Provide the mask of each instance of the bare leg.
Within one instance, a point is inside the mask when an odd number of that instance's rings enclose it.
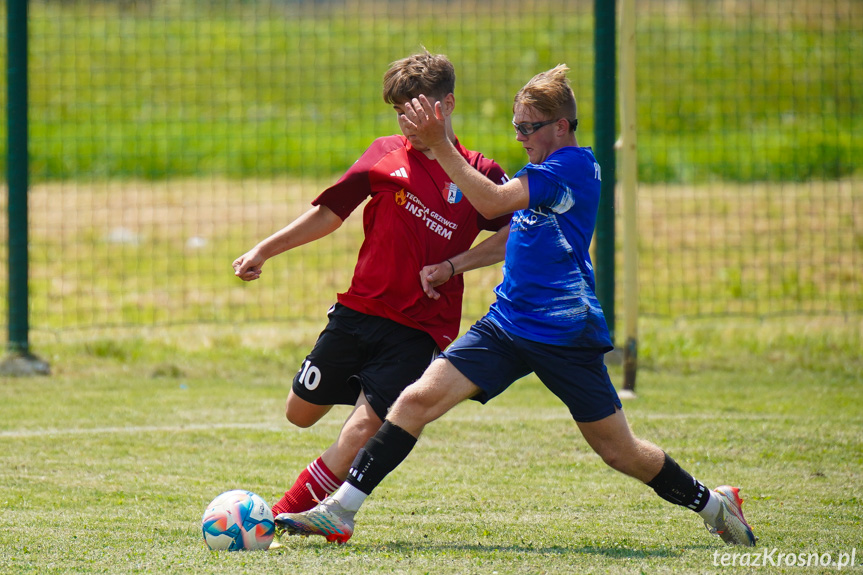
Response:
[[[462,401],[475,395],[481,390],[455,368],[448,360],[437,358],[419,380],[404,390],[388,414],[387,420],[418,438],[426,424],[440,417]]]
[[[295,395],[291,389],[286,400],[285,411],[286,417],[292,424],[302,428],[307,428],[312,426],[331,410],[332,405],[319,405],[313,404]]]
[[[380,427],[382,422],[370,405],[362,392],[354,409],[345,422],[336,441],[321,455],[322,459],[335,476],[342,480],[346,477],[351,464],[360,448],[371,438]]]
[[[659,447],[647,441],[639,439],[632,434],[623,412],[618,410],[614,414],[596,422],[579,422],[578,426],[586,440],[593,450],[600,455],[605,463],[616,470],[647,483],[657,476],[663,466],[665,454]]]
[[[345,479],[351,463],[359,450],[380,427],[382,422],[371,407],[365,397],[361,394],[354,409],[346,420],[336,440],[322,455],[299,474],[291,488],[287,490],[282,498],[272,506],[274,514],[289,512],[300,512],[312,508],[319,499],[327,496]]]

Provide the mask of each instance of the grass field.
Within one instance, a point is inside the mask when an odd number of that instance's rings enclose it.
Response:
[[[216,179],[35,184],[30,193],[30,278],[31,322],[33,329],[53,333],[71,329],[208,322],[292,321],[318,318],[348,286],[362,235],[362,216],[359,208],[333,235],[267,262],[260,281],[245,283],[234,278],[231,261],[305,211],[314,197],[335,180],[335,176],[325,179],[228,180]],[[863,211],[860,204],[862,180],[797,184],[640,185],[638,218],[640,314],[668,318],[707,316],[769,317],[786,314],[857,316],[863,311]],[[501,275],[498,267],[466,273],[465,315],[474,319],[486,311]],[[0,290],[6,274],[4,259],[0,263]],[[622,241],[623,225],[618,221],[618,243]],[[618,301],[618,321],[624,313]],[[6,199],[0,196],[1,214]]]
[[[836,572],[837,568],[782,566],[761,569],[722,566],[722,553],[732,551],[706,532],[695,514],[665,503],[645,487],[606,468],[584,443],[563,407],[531,376],[486,407],[466,403],[429,427],[410,458],[380,486],[359,515],[355,538],[341,548],[313,539],[291,539],[280,552],[215,553],[205,549],[199,527],[204,507],[219,492],[239,486],[273,501],[302,468],[332,441],[347,410],[339,408],[310,430],[293,429],[281,416],[287,383],[320,326],[298,325],[288,328],[250,325],[240,328],[210,326],[78,334],[35,341],[39,353],[53,365],[54,375],[40,379],[0,379],[0,573],[113,573],[667,573]],[[659,444],[708,485],[741,484],[748,516],[768,557],[804,553],[856,554],[857,566],[844,571],[860,573],[863,552],[860,531],[863,520],[863,325],[858,321],[775,320],[770,322],[644,322],[642,329],[644,355],[638,381],[639,397],[624,404],[634,432]],[[611,367],[613,379],[620,383],[619,368]]]
[[[52,365],[51,377],[0,380],[0,573],[215,573],[811,573],[838,572],[838,566],[803,567],[780,563],[789,554],[857,554],[852,573],[863,571],[863,239],[860,204],[862,143],[860,4],[844,0],[777,2],[650,2],[639,20],[640,306],[638,398],[625,404],[635,433],[658,443],[706,484],[740,484],[760,548],[781,565],[724,567],[725,546],[706,532],[695,514],[663,502],[644,486],[607,469],[587,447],[561,405],[531,376],[486,407],[466,403],[430,427],[409,459],[383,483],[361,512],[355,537],[344,548],[298,538],[274,553],[212,553],[204,547],[199,524],[206,503],[223,490],[244,487],[272,502],[334,438],[347,411],[340,407],[309,431],[292,428],[281,415],[288,383],[321,327],[324,311],[348,284],[361,232],[359,212],[332,237],[267,264],[263,281],[246,284],[233,277],[229,263],[260,239],[287,224],[377,136],[395,131],[394,114],[380,99],[380,77],[389,62],[425,46],[452,56],[459,70],[457,131],[467,145],[485,150],[513,174],[525,161],[507,125],[511,95],[535,72],[566,60],[573,68],[582,114],[580,144],[593,144],[592,3],[574,1],[571,14],[548,0],[448,4],[333,2],[298,3],[175,1],[99,3],[36,1],[31,3],[31,94],[30,286],[32,349]],[[494,268],[468,276],[467,321],[484,312],[500,272]],[[0,125],[0,170],[5,166],[5,125]]]
[[[263,282],[243,285],[230,274],[230,261],[294,218],[376,138],[397,131],[394,113],[380,98],[380,79],[389,62],[425,47],[448,54],[456,65],[458,106],[453,125],[465,144],[495,158],[512,175],[526,161],[510,127],[512,95],[533,73],[567,61],[580,107],[579,144],[594,145],[593,3],[499,0],[489,4],[337,0],[331,2],[170,0],[108,2],[35,0],[30,6],[30,288],[33,329],[54,333],[78,328],[314,318],[347,286],[357,247],[358,216],[335,237],[269,265]],[[656,1],[638,3],[639,246],[642,313],[658,317],[814,315],[858,316],[863,308],[863,230],[861,202],[863,66],[862,4],[847,0],[736,0],[720,2]],[[498,272],[475,275],[481,299],[467,301],[466,312],[474,317],[484,311]],[[5,160],[6,124],[0,124],[0,174]],[[6,230],[4,197],[0,197],[0,242]],[[9,274],[0,260],[0,282]]]

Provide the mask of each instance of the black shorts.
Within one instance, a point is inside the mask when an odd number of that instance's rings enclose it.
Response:
[[[293,393],[302,399],[316,405],[355,405],[361,391],[375,412],[382,420],[403,389],[418,379],[438,353],[438,349],[432,337],[423,331],[408,327],[391,320],[358,312],[338,303],[328,312],[329,322],[293,379]]]

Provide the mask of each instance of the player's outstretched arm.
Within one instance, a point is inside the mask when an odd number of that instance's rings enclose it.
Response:
[[[238,258],[232,264],[236,276],[245,281],[255,280],[260,277],[263,265],[269,258],[294,248],[319,239],[331,233],[340,227],[342,223],[342,219],[326,206],[319,205],[312,208],[281,230],[262,241],[249,251]]]
[[[424,266],[420,272],[420,278],[424,294],[433,299],[439,299],[440,295],[434,288],[448,281],[455,275],[497,263],[504,259],[509,229],[507,224],[497,232],[469,250],[440,263]]]

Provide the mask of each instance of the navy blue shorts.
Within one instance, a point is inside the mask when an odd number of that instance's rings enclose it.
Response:
[[[578,422],[593,422],[614,414],[622,405],[608,375],[604,360],[604,350],[579,348],[538,343],[509,334],[484,316],[466,334],[458,339],[440,354],[482,391],[472,399],[485,403],[503,392],[515,381],[534,372],[545,386],[557,396],[569,409],[574,420]]]

